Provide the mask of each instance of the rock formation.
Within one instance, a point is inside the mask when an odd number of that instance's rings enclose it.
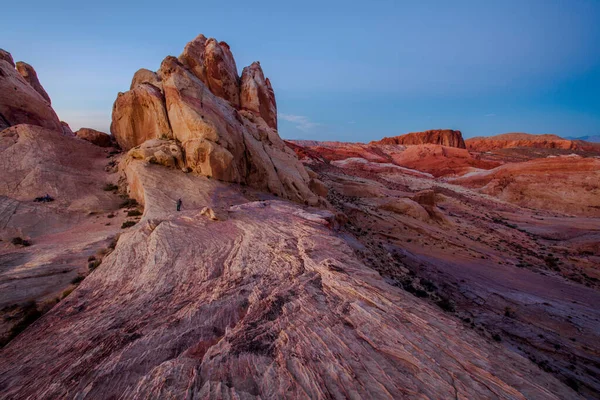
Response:
[[[139,85],[145,83],[150,84],[154,86],[162,91],[162,85],[160,77],[154,72],[147,69],[143,69],[138,70],[134,75],[130,86],[130,90],[132,90]]]
[[[74,133],[67,122],[64,121],[60,121],[62,128],[63,134],[67,136],[72,136],[76,135]]]
[[[113,119],[111,131],[122,148],[131,149],[147,140],[157,138],[174,139],[180,142],[185,156],[185,167],[196,173],[224,181],[247,184],[257,188],[264,189],[283,197],[316,204],[318,198],[309,188],[309,177],[293,152],[286,146],[277,133],[275,98],[269,80],[265,79],[259,63],[255,63],[245,69],[240,80],[237,75],[235,62],[227,44],[200,35],[187,45],[180,58],[166,57],[157,74],[144,70],[138,71],[132,82],[132,90],[119,95],[113,107]]]
[[[471,138],[466,141],[467,148],[471,151],[483,152],[496,149],[526,147],[562,149],[569,149],[573,150],[577,148],[577,141],[566,140],[558,136],[549,134],[539,135],[535,135],[523,133],[509,133],[488,137],[477,137]]]
[[[233,56],[227,43],[223,42],[218,42],[213,38],[207,39],[204,35],[200,35],[187,44],[183,52],[179,57],[179,61],[184,65],[199,79],[203,82],[213,94],[230,102],[232,106],[238,108],[240,104],[240,87],[237,69]]]
[[[262,69],[259,62],[255,62],[242,70],[241,87],[241,107],[260,115],[271,128],[277,129],[277,111],[275,97],[271,84],[268,78],[265,79]]]
[[[50,105],[49,99],[44,98],[40,91],[45,93],[38,80],[34,70],[29,65],[22,63],[17,63],[29,81],[26,80],[15,68],[12,58],[9,53],[3,51],[0,61],[0,129],[19,124],[29,124],[43,127],[62,132],[63,128],[56,114]]]
[[[16,68],[19,73],[29,84],[32,87],[51,105],[51,101],[49,96],[39,81],[37,74],[33,67],[25,62],[20,61],[16,63]]]
[[[381,140],[369,143],[372,145],[408,145],[431,144],[436,144],[451,147],[455,147],[465,149],[466,147],[460,131],[444,129],[442,130],[429,130],[422,132],[416,132],[394,137],[387,137]]]
[[[112,134],[123,149],[127,150],[140,144],[147,140],[161,137],[168,138],[172,137],[171,129],[167,115],[165,105],[165,100],[161,90],[152,84],[144,82],[136,85],[131,91],[119,94],[113,106],[112,117],[112,121],[110,129]]]
[[[11,54],[5,50],[0,48],[0,60],[3,60],[7,62],[8,62],[14,69],[15,65],[13,58]]]
[[[81,128],[74,134],[79,138],[90,142],[98,146],[103,147],[111,147],[113,144],[111,136],[103,132],[98,131],[90,128]]]

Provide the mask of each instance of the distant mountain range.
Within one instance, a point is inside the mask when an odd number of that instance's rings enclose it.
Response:
[[[566,137],[566,139],[573,140],[582,140],[590,142],[600,143],[600,135],[588,135],[590,136],[572,137]]]

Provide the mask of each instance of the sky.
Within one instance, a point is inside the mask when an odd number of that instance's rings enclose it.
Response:
[[[29,1],[26,6],[15,1],[3,5],[0,29],[0,47],[12,53],[16,61],[22,60],[33,65],[60,118],[68,122],[74,130],[83,126],[109,132],[112,105],[118,93],[128,90],[134,72],[140,68],[157,70],[166,55],[179,55],[187,43],[200,33],[229,43],[239,70],[257,59],[273,85],[277,100],[280,136],[292,139],[368,141],[409,132],[442,128],[462,130],[464,137],[485,136],[508,132],[552,133],[567,137],[600,135],[600,0],[376,1],[197,1]]]

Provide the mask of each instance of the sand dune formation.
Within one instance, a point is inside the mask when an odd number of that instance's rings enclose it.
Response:
[[[598,398],[600,388],[600,145],[551,135],[508,134],[464,140],[459,130],[430,130],[364,143],[285,141],[278,136],[275,92],[258,61],[243,69],[240,77],[230,46],[201,35],[187,44],[179,57],[166,56],[157,71],[142,69],[135,73],[129,90],[115,97],[110,135],[86,127],[74,132],[57,116],[34,68],[0,49],[0,399],[294,398],[545,399]]]

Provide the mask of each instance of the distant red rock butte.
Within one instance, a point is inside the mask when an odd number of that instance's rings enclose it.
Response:
[[[465,149],[466,147],[461,132],[457,130],[443,129],[436,130],[429,130],[421,132],[416,132],[394,137],[386,137],[378,141],[373,141],[368,144],[372,145],[409,145],[432,144],[437,144],[449,147],[453,147]]]

